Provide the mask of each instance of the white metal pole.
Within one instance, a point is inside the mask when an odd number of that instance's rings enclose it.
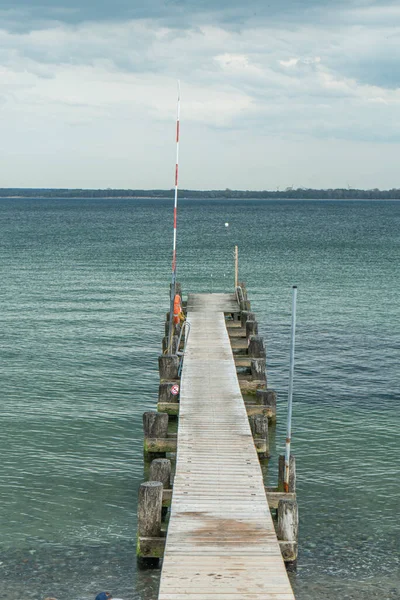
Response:
[[[178,81],[177,113],[176,128],[176,154],[175,177],[174,208],[173,240],[172,272],[170,303],[170,311],[168,337],[168,351],[170,354],[171,351],[173,331],[173,310],[176,287],[176,257],[177,235],[177,214],[178,198],[179,164],[179,148],[180,126],[180,81]]]
[[[296,317],[297,286],[293,286],[292,291],[292,314],[291,335],[290,358],[289,384],[288,395],[288,405],[287,428],[285,456],[284,490],[285,492],[289,492],[289,472],[290,456],[291,434],[292,406],[293,389],[294,369],[295,341]]]
[[[236,244],[235,249],[235,292],[238,285],[238,247]]]

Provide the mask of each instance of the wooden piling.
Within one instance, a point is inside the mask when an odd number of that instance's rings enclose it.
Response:
[[[168,426],[168,415],[154,411],[148,411],[143,414],[143,424],[144,434],[145,438],[164,438],[167,436]]]
[[[250,321],[254,321],[256,320],[255,313],[245,310],[240,313],[241,326],[245,328],[246,326],[246,322],[252,320]]]
[[[266,367],[265,358],[252,358],[251,361],[251,375],[254,380],[265,380],[266,378]]]
[[[179,384],[175,381],[164,381],[159,384],[158,403],[178,403],[179,401],[180,388]]]
[[[163,487],[162,483],[157,481],[150,481],[141,484],[139,491],[138,504],[138,533],[139,537],[156,537],[160,536],[161,530],[162,493]]]
[[[162,458],[166,452],[175,451],[170,449],[169,439],[167,438],[168,432],[168,424],[169,418],[167,413],[162,413],[154,411],[148,411],[143,414],[144,444],[144,448],[145,454],[153,454],[161,455]],[[176,447],[176,439],[175,441],[175,449]]]
[[[165,354],[160,356],[159,357],[159,372],[161,381],[179,379],[178,371],[179,367],[179,357],[175,354]]]
[[[156,481],[161,482],[163,486],[162,501],[162,520],[165,520],[168,512],[168,506],[170,503],[170,498],[166,503],[167,497],[166,489],[167,491],[171,491],[171,461],[167,459],[163,458],[159,458],[152,461],[150,466],[149,475],[149,481]]]
[[[163,489],[171,489],[171,461],[168,459],[159,458],[161,459],[156,459],[151,462],[149,476],[149,481],[155,481],[163,483]]]
[[[263,390],[256,390],[256,400],[257,404],[262,404],[266,408],[267,412],[268,418],[272,420],[276,420],[276,405],[277,395],[275,391],[268,389]]]
[[[174,381],[164,381],[160,382],[159,389],[157,409],[160,412],[164,412],[171,416],[177,416],[179,413],[179,408],[180,386],[178,382]]]
[[[295,457],[291,453],[289,463],[289,492],[296,492],[296,462]],[[285,458],[284,454],[279,456],[278,473],[278,491],[284,491],[284,484],[285,462]]]
[[[247,339],[249,340],[248,347],[248,356],[254,358],[264,358],[265,360],[266,354],[263,338],[257,335],[252,335]],[[246,334],[247,332],[247,327],[249,320],[246,324]]]
[[[251,335],[252,336],[257,336],[258,334],[258,322],[254,320],[247,320],[245,324],[246,330],[246,338],[249,339]]]
[[[298,513],[298,506],[296,500],[281,499],[278,504],[277,515],[277,536],[281,543],[280,545],[282,554],[285,562],[294,562],[297,558],[298,522],[299,524]]]
[[[260,458],[264,458],[269,457],[269,448],[268,425],[268,419],[265,415],[261,414],[254,414],[249,416],[249,421],[254,440],[258,442],[257,446],[256,444],[258,455]]]
[[[163,483],[156,481],[150,481],[141,484],[138,497],[138,514],[137,537],[137,557],[139,564],[149,564],[149,566],[156,566],[158,560],[161,556],[156,553],[152,547],[152,544],[148,545],[149,538],[153,538],[159,539],[161,535],[162,506],[163,488]]]

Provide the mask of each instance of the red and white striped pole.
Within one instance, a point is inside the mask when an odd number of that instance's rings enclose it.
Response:
[[[172,281],[171,286],[170,309],[169,323],[168,344],[168,353],[171,353],[172,349],[173,323],[173,310],[176,287],[176,257],[177,235],[177,214],[178,192],[179,170],[179,148],[180,126],[180,83],[178,80],[177,116],[176,127],[176,154],[175,177],[174,209],[174,220],[173,243],[172,268]]]
[[[174,225],[173,248],[173,252],[172,269],[173,275],[175,272],[175,281],[176,279],[176,251],[177,229],[177,212],[178,190],[179,164],[179,145],[180,123],[180,82],[178,81],[177,113],[176,132],[176,155],[175,178],[175,184],[174,207]]]

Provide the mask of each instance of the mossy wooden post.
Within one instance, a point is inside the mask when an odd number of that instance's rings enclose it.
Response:
[[[269,449],[268,426],[268,419],[265,415],[261,414],[249,415],[249,420],[250,426],[254,439],[262,441],[262,444],[257,444],[257,453],[260,458],[265,458],[269,457]]]
[[[256,320],[255,313],[245,310],[240,313],[241,326],[244,328],[246,327],[246,322],[252,320],[250,321],[254,321]]]
[[[171,462],[169,459],[159,458],[161,459],[156,459],[151,462],[149,473],[149,481],[157,481],[163,483],[163,496],[162,519],[164,520],[168,512],[168,507],[164,505],[164,490],[171,490]]]
[[[179,367],[179,357],[175,354],[165,354],[160,356],[159,357],[159,372],[161,381],[179,379],[178,371]]]
[[[164,489],[170,489],[171,485],[170,481],[171,479],[171,461],[168,459],[159,458],[161,459],[156,459],[151,462],[149,474],[149,481],[157,481],[162,483]]]
[[[258,322],[253,320],[247,320],[245,324],[246,328],[246,338],[249,339],[251,335],[252,336],[257,336],[258,334]]]
[[[250,311],[251,307],[251,304],[249,300],[243,300],[242,302],[241,300],[239,304],[241,312],[242,311]]]
[[[138,508],[138,531],[139,537],[159,537],[161,534],[161,519],[162,497],[163,484],[158,481],[151,481],[142,483],[139,489]]]
[[[267,410],[267,415],[270,420],[275,421],[276,419],[276,404],[277,396],[275,391],[266,389],[267,390],[256,390],[256,396],[257,404],[263,404]]]
[[[248,353],[249,357],[256,358],[264,358],[265,360],[266,354],[263,338],[257,335],[252,335],[247,339],[249,340],[248,347]],[[249,320],[246,324],[246,334],[247,332],[247,326]]]
[[[168,423],[169,419],[168,414],[154,411],[148,411],[143,414],[144,445],[145,456],[146,454],[154,458],[159,457],[165,457],[165,450],[162,449],[162,441],[167,438],[168,428]],[[160,440],[161,444],[154,444],[156,440]]]
[[[289,492],[296,492],[296,464],[295,457],[291,453],[289,463]],[[284,482],[285,462],[285,458],[284,454],[279,456],[278,473],[278,491],[284,491]]]
[[[251,375],[253,380],[265,380],[266,378],[266,367],[265,358],[252,358],[251,361]]]
[[[177,416],[179,413],[179,406],[180,388],[179,384],[175,381],[162,381],[159,386],[158,403],[157,408],[159,412],[164,412],[172,416]]]
[[[277,536],[281,543],[280,544],[281,551],[285,562],[295,562],[297,558],[298,522],[299,524],[297,500],[281,499],[278,504],[277,515]]]
[[[146,538],[161,538],[161,532],[162,503],[163,489],[163,483],[156,481],[151,481],[140,484],[138,502],[137,553],[137,557],[139,565],[148,566],[157,566],[160,557],[149,556],[146,546]]]
[[[159,384],[159,388],[158,399],[159,403],[175,403],[179,402],[180,389],[178,384],[174,381],[164,381]],[[179,393],[171,393],[176,391]]]
[[[143,420],[144,436],[150,438],[163,438],[167,436],[168,426],[168,415],[154,411],[148,411],[143,414]]]

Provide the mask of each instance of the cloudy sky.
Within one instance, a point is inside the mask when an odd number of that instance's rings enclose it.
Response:
[[[182,95],[181,126],[181,187],[189,188],[282,189],[286,187],[400,187],[400,2],[385,0],[0,0],[0,60],[1,168],[0,187],[76,187],[171,188],[174,184],[176,79],[181,79]]]

